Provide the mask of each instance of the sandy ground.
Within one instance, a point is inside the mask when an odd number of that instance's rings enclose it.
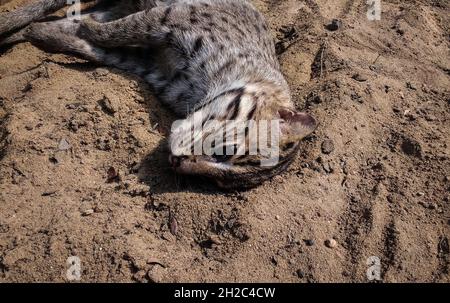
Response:
[[[381,277],[384,282],[419,281],[449,282],[450,192],[450,100],[449,1],[383,1],[382,21],[368,21],[366,1],[254,0],[255,4],[268,18],[280,55],[283,70],[289,82],[297,107],[313,114],[321,122],[317,132],[302,144],[301,152],[288,172],[248,192],[222,192],[213,186],[189,179],[175,178],[167,163],[167,131],[175,117],[154,98],[143,81],[121,71],[99,67],[67,56],[48,54],[28,44],[21,44],[0,52],[0,281],[67,281],[67,258],[72,255],[81,258],[81,281],[158,282],[338,282],[366,282],[367,260],[374,255],[381,260]],[[342,22],[340,29],[333,31],[326,27],[334,17]],[[15,7],[24,0],[8,2],[0,8],[4,11]]]

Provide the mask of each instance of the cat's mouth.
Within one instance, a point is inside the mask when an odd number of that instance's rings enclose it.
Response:
[[[219,188],[227,190],[241,188],[247,188],[245,182],[239,181],[239,178],[244,175],[242,169],[234,166],[230,163],[217,161],[215,158],[208,156],[198,156],[194,157],[180,156],[169,155],[169,162],[172,168],[177,174],[189,176],[196,176],[205,177],[215,183]],[[233,182],[229,179],[233,179]]]
[[[176,173],[186,175],[199,175],[206,176],[210,178],[219,178],[230,168],[230,164],[217,162],[213,157],[205,156],[190,157],[186,156],[179,156],[169,155],[169,162],[172,168]]]
[[[173,170],[178,174],[185,175],[206,177],[214,182],[220,189],[230,190],[243,189],[243,190],[252,188],[261,184],[275,175],[280,173],[285,170],[292,160],[292,158],[281,161],[277,166],[262,168],[243,166],[238,166],[231,163],[218,161],[212,157],[204,156],[191,157],[185,156],[179,156],[169,155],[169,162]]]
[[[192,158],[185,156],[177,156],[169,155],[169,163],[173,170],[177,174],[188,176],[197,176],[203,177],[214,182],[219,188],[224,189],[230,189],[229,183],[224,180],[225,175],[232,170],[229,164],[219,163],[211,157],[203,156],[199,158]]]

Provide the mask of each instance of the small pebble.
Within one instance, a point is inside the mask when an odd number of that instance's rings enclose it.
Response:
[[[322,153],[327,154],[329,154],[333,152],[335,148],[334,145],[333,141],[329,139],[327,139],[322,142],[321,150],[322,148]]]
[[[428,206],[429,209],[434,210],[438,208],[438,205],[435,203],[430,203]]]
[[[342,26],[342,21],[341,21],[337,19],[333,19],[331,23],[326,26],[326,29],[330,31],[335,31],[339,30]]]
[[[418,203],[422,206],[427,209],[434,210],[438,208],[438,205],[436,203],[432,202],[430,203],[421,201]]]
[[[69,150],[71,147],[71,146],[67,140],[63,138],[59,143],[58,148],[61,151]]]
[[[427,114],[425,117],[426,120],[430,122],[435,121],[437,120],[436,116],[435,116],[431,114]]]
[[[277,265],[278,265],[278,258],[276,256],[272,256],[271,259],[272,264]]]
[[[421,201],[420,200],[419,205],[420,205],[424,207],[425,208],[429,208],[429,204],[425,202]]]
[[[99,77],[105,76],[109,74],[109,71],[107,69],[103,68],[96,68],[94,72],[94,76]]]
[[[110,167],[107,172],[107,183],[119,182],[121,178],[120,177],[119,173],[114,167]]]
[[[212,244],[219,245],[222,243],[220,237],[217,235],[211,235],[209,238],[209,240]]]
[[[301,279],[302,279],[306,276],[305,275],[303,271],[299,269],[299,270],[296,271],[297,276]]]
[[[396,201],[396,200],[395,196],[390,194],[390,195],[387,196],[387,201],[390,203],[395,203]]]
[[[352,93],[350,97],[351,97],[352,100],[362,104],[363,102],[364,104],[364,99],[357,93]]]
[[[411,82],[407,82],[407,84],[406,84],[408,89],[413,90],[417,90],[417,86],[413,83]]]
[[[336,248],[338,245],[337,241],[333,239],[328,239],[325,241],[325,245],[329,248]]]
[[[58,191],[54,191],[50,190],[51,191],[46,191],[42,193],[42,196],[46,197],[50,196],[52,197],[56,196],[57,192]]]
[[[94,210],[92,209],[86,209],[88,210],[84,210],[82,213],[82,216],[89,216],[93,214],[94,212]]]
[[[98,101],[103,111],[109,115],[114,116],[117,111],[117,105],[118,101],[111,95],[105,95],[102,99]]]
[[[178,223],[175,217],[171,216],[169,220],[170,221],[169,223],[170,231],[172,235],[176,236],[178,232]]]
[[[53,164],[59,164],[63,162],[63,159],[61,154],[59,153],[57,153],[49,157],[49,161]]]
[[[145,270],[140,270],[134,274],[133,277],[134,280],[140,283],[144,283],[147,282],[146,276],[147,272],[146,274]]]
[[[334,172],[334,168],[332,164],[333,163],[327,162],[323,164],[323,168],[326,173],[330,174]]]
[[[105,210],[104,209],[101,205],[96,205],[94,209],[94,212],[97,213],[101,213]]]
[[[358,73],[354,75],[353,74],[352,78],[357,81],[360,82],[364,82],[368,80],[368,77],[362,74]]]
[[[155,264],[147,273],[147,277],[150,282],[155,283],[160,283],[163,281],[164,269],[164,268],[160,266]]]
[[[170,232],[164,232],[161,237],[163,238],[161,239],[163,239],[170,242],[176,240],[175,236]]]

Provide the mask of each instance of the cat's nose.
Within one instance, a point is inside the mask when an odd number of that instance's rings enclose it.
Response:
[[[185,157],[176,156],[170,155],[169,158],[169,162],[174,169],[180,167],[181,165],[181,163]]]

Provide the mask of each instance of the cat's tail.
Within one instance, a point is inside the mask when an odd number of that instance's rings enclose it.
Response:
[[[91,42],[76,36],[81,23],[65,19],[57,21],[34,23],[27,27],[23,34],[20,38],[30,42],[34,45],[46,51],[54,53],[63,53],[75,56],[88,61],[121,69],[140,76],[144,76],[152,73],[155,69],[154,64],[155,60],[152,60],[152,49],[141,47],[123,47],[107,48],[96,45]]]
[[[37,20],[41,19],[46,16],[46,15],[64,7],[67,3],[67,0],[37,0],[26,6],[21,7],[11,12],[4,13],[0,14],[0,36],[10,33],[14,31],[22,28]]]

